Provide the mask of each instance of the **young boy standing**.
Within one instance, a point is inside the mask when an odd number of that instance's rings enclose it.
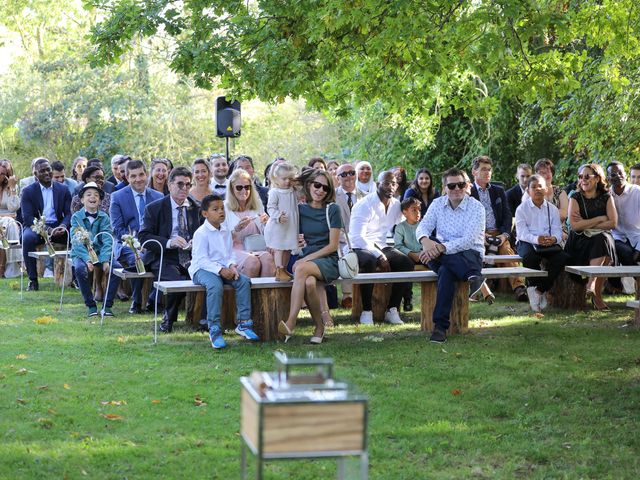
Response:
[[[108,291],[105,298],[103,312],[104,316],[114,316],[112,311],[113,301],[119,285],[119,278],[110,272],[110,264],[113,241],[110,235],[98,235],[103,232],[112,234],[109,216],[99,209],[100,203],[104,197],[104,193],[94,181],[84,184],[79,194],[83,207],[71,217],[71,235],[72,241],[71,258],[74,269],[76,282],[82,294],[85,304],[88,308],[88,317],[99,315],[88,274],[101,267],[105,276],[111,274]],[[79,232],[83,228],[89,235],[91,248],[97,256],[97,263],[93,264],[88,245],[80,239]],[[114,261],[113,267],[118,269],[119,265]]]
[[[224,284],[230,284],[236,291],[236,326],[235,333],[251,341],[258,341],[258,337],[252,329],[253,325],[251,318],[251,284],[249,278],[240,274],[237,270],[233,252],[231,232],[224,223],[225,217],[224,203],[219,195],[213,194],[203,197],[201,208],[203,217],[207,220],[194,233],[192,247],[192,260],[189,269],[189,273],[194,282],[206,288],[207,319],[211,344],[214,349],[220,349],[226,347],[221,326],[221,308]]]

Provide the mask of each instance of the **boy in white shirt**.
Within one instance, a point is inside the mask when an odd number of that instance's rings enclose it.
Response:
[[[231,233],[224,222],[225,214],[223,199],[218,195],[212,194],[204,197],[202,201],[202,214],[206,221],[196,231],[193,236],[192,259],[189,269],[189,273],[195,284],[203,285],[206,289],[207,319],[211,344],[214,349],[220,349],[226,347],[220,320],[224,284],[232,285],[236,292],[236,326],[235,333],[249,340],[255,341],[259,339],[253,330],[253,323],[251,319],[251,283],[248,277],[240,274],[237,270],[232,247],[232,240]]]

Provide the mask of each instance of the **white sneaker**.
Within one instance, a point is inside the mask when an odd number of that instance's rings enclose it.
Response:
[[[392,324],[399,325],[404,323],[401,319],[398,312],[397,308],[393,307],[388,310],[385,314],[385,316],[384,320],[389,323]]]
[[[531,286],[527,288],[527,293],[532,311],[535,312],[540,312],[541,308],[541,295],[537,291],[536,287]]]
[[[372,311],[362,311],[360,318],[360,324],[367,325],[373,325],[373,318]]]
[[[547,292],[543,292],[545,293],[540,294],[540,309],[543,310],[547,308],[548,307],[548,303]]]
[[[48,268],[44,270],[43,278],[53,278],[54,276],[54,272],[50,269]]]

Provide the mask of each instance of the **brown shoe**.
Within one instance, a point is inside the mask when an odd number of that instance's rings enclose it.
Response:
[[[343,298],[341,304],[342,308],[349,309],[351,309],[353,305],[353,302],[352,297],[348,296]]]
[[[286,271],[283,267],[277,267],[276,270],[275,276],[275,280],[281,282],[290,282],[292,277]]]

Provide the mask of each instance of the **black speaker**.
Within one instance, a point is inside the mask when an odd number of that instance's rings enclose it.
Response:
[[[241,106],[239,101],[228,102],[225,97],[218,97],[216,100],[216,111],[217,137],[239,137],[241,134]]]

